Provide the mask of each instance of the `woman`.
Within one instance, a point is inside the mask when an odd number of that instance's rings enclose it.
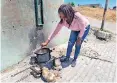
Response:
[[[81,46],[82,43],[85,38],[88,34],[90,27],[89,21],[82,15],[78,12],[75,12],[71,6],[69,5],[64,4],[60,6],[58,10],[58,13],[60,18],[60,22],[58,24],[56,28],[50,36],[48,37],[47,41],[46,41],[40,45],[45,46],[47,46],[50,41],[54,38],[57,33],[61,30],[62,26],[65,26],[69,28],[67,29],[71,29],[71,33],[70,35],[67,49],[66,56],[62,61],[69,61],[70,55],[72,51],[72,49],[75,43],[75,49],[74,58],[71,64],[72,67],[75,67],[77,58],[80,52]]]

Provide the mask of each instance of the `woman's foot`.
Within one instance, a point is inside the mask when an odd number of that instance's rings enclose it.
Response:
[[[73,60],[71,64],[72,67],[75,67],[76,65],[76,60]]]
[[[62,62],[69,61],[69,58],[67,57],[63,57],[59,60]]]

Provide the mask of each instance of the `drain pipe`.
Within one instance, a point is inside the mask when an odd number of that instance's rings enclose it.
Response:
[[[42,30],[44,22],[43,17],[43,4],[42,0],[34,0],[35,14],[36,28],[40,30],[41,28]]]
[[[36,49],[36,47],[40,45],[40,43],[44,42],[44,38],[43,29],[42,31],[44,22],[43,17],[43,4],[42,0],[34,0],[34,4],[35,14],[35,25],[37,26],[30,31],[30,37],[29,35],[30,41],[31,46],[30,44],[31,51],[35,49]]]

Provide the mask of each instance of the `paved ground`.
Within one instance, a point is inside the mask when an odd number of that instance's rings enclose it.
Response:
[[[61,72],[62,72],[62,78],[56,81],[59,82],[93,82],[117,82],[116,79],[116,64],[117,66],[116,59],[116,42],[114,38],[110,41],[103,41],[96,39],[94,35],[93,34],[89,34],[88,39],[83,43],[82,47],[81,52],[78,58],[76,67],[72,68],[70,65],[70,63],[62,63],[63,68]],[[43,80],[41,78],[37,79],[30,75],[30,69],[28,69],[25,71],[21,73],[18,74],[16,73],[24,69],[29,67],[30,65],[28,64],[29,60],[29,57],[27,57],[21,62],[17,65],[11,70],[6,71],[6,73],[2,73],[2,82],[43,82]],[[58,54],[63,55],[65,55],[66,47],[67,47],[67,43],[59,46],[57,46],[55,47],[55,51],[52,53],[54,56],[58,56]],[[71,56],[72,57],[73,57],[74,49]]]
[[[110,31],[115,34],[116,34],[116,22],[109,22],[105,21],[104,28],[106,30]],[[101,26],[102,21],[100,20],[99,20],[92,18],[88,17],[88,19],[90,22],[91,26],[98,28],[102,27]]]

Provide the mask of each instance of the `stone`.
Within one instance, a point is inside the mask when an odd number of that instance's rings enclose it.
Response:
[[[39,74],[40,72],[41,74],[41,70],[39,66],[31,66],[30,69],[35,72]]]
[[[53,68],[56,69],[54,70],[61,71],[62,70],[62,66],[61,65]]]
[[[48,82],[55,82],[56,78],[55,74],[48,69],[49,68],[43,67],[42,70],[42,75],[44,79]]]
[[[57,67],[61,65],[60,59],[59,58],[54,60],[56,61],[53,63],[55,63],[55,67]]]
[[[57,53],[59,52],[54,52],[56,51],[52,52],[51,51],[51,56],[56,57],[54,58],[59,58],[61,56]]]
[[[60,58],[58,58],[54,60],[54,69],[59,71],[63,69],[62,68]]]
[[[111,33],[99,30],[98,30],[96,31],[95,32],[96,38],[103,40],[111,40],[112,35],[111,34]]]
[[[35,77],[36,78],[38,78],[42,75],[35,72],[36,71],[32,71],[29,73]]]

